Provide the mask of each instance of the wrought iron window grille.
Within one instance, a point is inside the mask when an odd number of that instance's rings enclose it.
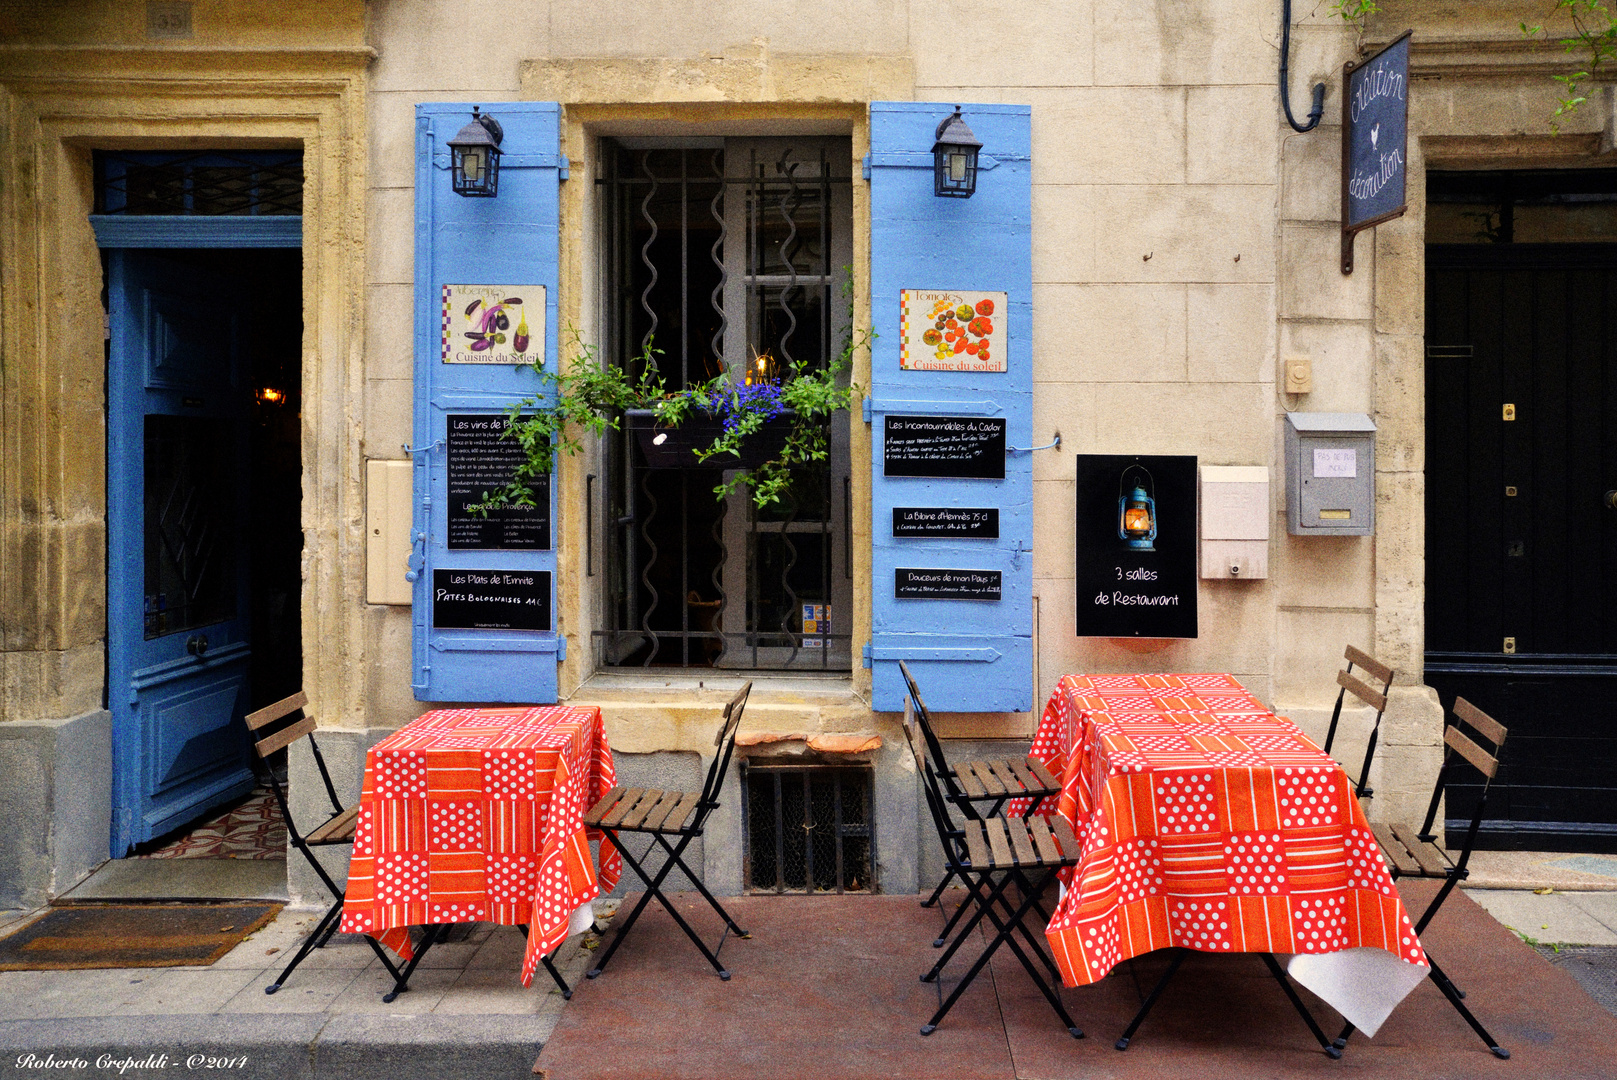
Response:
[[[744,760],[739,767],[743,792],[743,831],[748,845],[744,858],[744,887],[751,893],[840,894],[850,892],[876,892],[873,772],[869,766],[755,764]]]
[[[731,140],[700,147],[650,148],[604,142],[602,248],[607,270],[607,356],[632,370],[646,345],[658,350],[657,366],[669,389],[684,388],[728,371],[733,379],[782,376],[795,364],[823,369],[840,351],[847,320],[841,292],[851,254],[851,147],[846,140]],[[605,588],[606,628],[593,632],[600,667],[715,667],[744,670],[848,672],[852,666],[851,538],[846,421],[841,418],[827,431],[832,459],[821,467],[798,470],[795,484],[780,505],[759,511],[745,492],[717,502],[712,490],[724,475],[718,468],[656,468],[644,457],[627,427],[606,439],[607,472],[598,486],[605,504],[590,551]]]
[[[218,150],[172,152],[95,151],[93,157],[96,214],[115,215],[220,216],[301,215],[303,199],[303,151],[294,150],[238,152]]]

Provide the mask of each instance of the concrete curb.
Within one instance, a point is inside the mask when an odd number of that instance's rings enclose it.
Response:
[[[526,1074],[555,1024],[554,1017],[526,1016],[339,1015],[318,1014],[266,1016],[217,1015],[97,1017],[0,1022],[0,1058],[16,1076],[120,1077],[212,1073],[248,1080],[399,1080],[403,1078],[510,1078]]]

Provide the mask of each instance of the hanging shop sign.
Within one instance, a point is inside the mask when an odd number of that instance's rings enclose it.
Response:
[[[1197,638],[1197,458],[1188,456],[1078,455],[1076,494],[1076,630],[1077,636],[1175,638]]]
[[[904,289],[900,294],[901,335],[900,364],[902,370],[989,372],[1007,372],[1006,322],[1007,292],[995,292]]]
[[[441,299],[441,358],[444,363],[475,364],[530,364],[545,354],[545,288],[541,285],[443,285]]]
[[[484,629],[546,631],[551,630],[551,574],[547,571],[521,571],[455,568],[433,570],[432,626],[436,629]]]
[[[893,507],[892,535],[896,538],[964,539],[997,539],[999,535],[999,510],[994,508],[908,507]]]
[[[491,511],[485,516],[466,509],[487,499],[489,494],[513,480],[516,468],[528,459],[517,440],[503,437],[510,420],[503,414],[448,414],[446,437],[447,481],[447,548],[454,549],[548,550],[551,546],[549,476],[531,483],[536,502],[533,507],[517,506]]]
[[[936,599],[969,600],[997,602],[1002,599],[1002,572],[996,570],[926,568],[895,568],[894,599]]]
[[[1407,135],[1409,49],[1412,30],[1407,32],[1364,61],[1345,64],[1342,133],[1342,220],[1341,269],[1344,274],[1352,273],[1354,237],[1360,231],[1403,215],[1406,209]]]
[[[958,478],[965,479],[1001,479],[1005,477],[1006,420],[1001,417],[982,418],[889,414],[884,420],[883,473],[886,477]]]

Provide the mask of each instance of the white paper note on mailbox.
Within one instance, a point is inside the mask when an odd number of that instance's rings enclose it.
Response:
[[[1356,478],[1356,448],[1317,449],[1313,449],[1313,477],[1318,478]]]

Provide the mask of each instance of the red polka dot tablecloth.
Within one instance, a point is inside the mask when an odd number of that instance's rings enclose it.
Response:
[[[406,958],[412,955],[407,928],[414,925],[483,921],[530,927],[521,980],[529,986],[539,960],[566,939],[571,912],[617,883],[622,861],[615,849],[603,850],[597,878],[582,815],[614,785],[614,766],[597,708],[543,707],[444,710],[428,712],[378,743],[368,755],[341,925],[342,932],[370,934]]]
[[[1267,710],[1227,674],[1066,675],[1045,708],[1032,751],[1064,784],[1055,811],[1071,822],[1082,847],[1079,865],[1064,873],[1067,890],[1046,931],[1067,987],[1097,982],[1122,960],[1171,946],[1214,952],[1325,954],[1366,947],[1382,950],[1425,972],[1425,956],[1346,775],[1290,721]]]

